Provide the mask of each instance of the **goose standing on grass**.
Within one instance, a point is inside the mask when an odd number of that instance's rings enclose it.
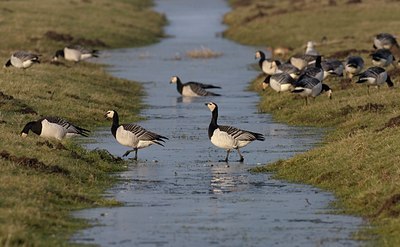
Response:
[[[4,67],[6,67],[13,66],[13,67],[25,69],[30,67],[35,63],[40,63],[39,59],[39,55],[30,52],[22,51],[17,51],[11,55],[11,58],[5,63]]]
[[[278,93],[283,92],[289,91],[294,88],[293,87],[296,81],[287,73],[277,73],[273,75],[268,75],[263,82],[262,86],[264,91],[268,86],[269,86]]]
[[[327,92],[329,99],[332,99],[332,91],[330,87],[326,84],[324,84],[319,80],[313,77],[312,77],[307,76],[303,77],[295,83],[294,88],[291,92],[305,98],[306,105],[308,105],[308,98],[311,97],[315,98],[319,95],[324,92]]]
[[[212,118],[208,130],[209,139],[211,140],[211,143],[220,148],[227,149],[227,154],[224,162],[228,162],[229,153],[232,149],[236,149],[240,157],[239,161],[243,163],[244,158],[239,149],[247,145],[255,140],[264,141],[265,139],[263,135],[261,134],[239,129],[231,126],[222,126],[217,124],[218,116],[218,105],[212,102],[205,103],[212,113]]]
[[[179,77],[177,76],[172,76],[170,80],[170,84],[176,84],[177,86],[177,91],[183,96],[191,97],[210,96],[220,96],[220,94],[218,94],[204,90],[206,89],[219,88],[219,89],[222,87],[212,85],[210,84],[205,84],[197,82],[192,82],[182,83]]]
[[[377,34],[374,38],[374,43],[373,47],[376,49],[388,49],[390,50],[393,46],[399,48],[400,48],[395,37],[391,34],[387,33],[379,33],[381,34]]]
[[[140,126],[135,124],[119,124],[119,117],[117,112],[113,110],[109,110],[104,116],[113,120],[113,123],[111,129],[111,133],[120,144],[125,146],[132,147],[134,150],[129,150],[123,154],[123,157],[128,156],[130,152],[134,151],[135,155],[134,160],[137,160],[137,155],[138,149],[145,148],[153,144],[157,144],[163,146],[162,142],[166,142],[164,141],[169,139],[168,138],[146,130]]]
[[[57,117],[44,117],[36,121],[28,122],[24,127],[21,133],[21,137],[26,137],[30,131],[42,137],[49,138],[54,138],[60,140],[68,136],[79,135],[87,137],[90,131],[86,129],[77,126],[71,123],[64,119]]]
[[[294,79],[298,78],[299,74],[300,74],[300,70],[296,67],[290,63],[282,63],[281,65],[279,62],[277,68],[276,73],[283,73],[283,72],[288,74]]]
[[[307,44],[305,54],[308,55],[314,56],[318,56],[320,55],[318,51],[315,48],[315,42],[311,41],[308,41]]]
[[[302,54],[304,55],[296,55],[292,56],[289,60],[290,63],[300,70],[303,70],[306,66],[310,64],[316,60],[317,56]]]
[[[301,78],[306,77],[312,77],[317,79],[322,82],[322,81],[324,77],[324,70],[322,69],[321,60],[321,56],[317,56],[316,61],[315,59],[315,64],[311,64],[304,68],[299,77],[298,80],[301,80]]]
[[[355,75],[357,75],[360,73],[364,66],[364,61],[362,57],[358,56],[350,56],[346,59],[345,64],[345,70],[351,80]]]
[[[372,61],[373,65],[381,67],[386,67],[390,65],[392,63],[395,68],[396,66],[395,62],[394,64],[395,59],[393,55],[390,50],[386,49],[378,49],[373,53],[369,55],[372,57]]]
[[[255,59],[259,59],[259,63],[258,63],[260,68],[264,73],[268,75],[272,75],[276,73],[277,68],[280,63],[279,61],[270,59],[266,59],[265,53],[261,51],[256,51],[255,55]]]
[[[394,86],[393,82],[392,82],[390,77],[386,71],[386,70],[380,67],[371,67],[367,69],[367,70],[360,74],[357,83],[367,83],[368,93],[369,96],[369,87],[372,86],[377,86],[379,90],[380,85],[381,86],[385,83],[387,83],[388,87],[391,88]]]
[[[323,79],[331,75],[332,76],[336,76],[341,77],[343,76],[344,68],[343,64],[340,60],[336,59],[328,59],[321,62],[321,66],[324,72]]]
[[[74,46],[70,47],[65,47],[65,48],[61,50],[57,50],[52,60],[53,61],[57,61],[59,57],[63,57],[66,60],[76,62],[76,63],[83,60],[94,57],[98,57],[98,50],[96,50],[86,49],[80,46]]]

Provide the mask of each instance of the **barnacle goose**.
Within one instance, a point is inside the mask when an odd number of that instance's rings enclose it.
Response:
[[[59,117],[49,116],[51,117],[44,117],[36,121],[29,122],[26,124],[21,132],[21,137],[26,137],[30,131],[42,137],[49,138],[53,138],[61,140],[67,136],[76,135],[76,134],[81,135],[87,137],[90,131],[86,129],[77,126],[71,123],[66,120]]]
[[[400,48],[395,37],[391,34],[387,33],[379,33],[381,34],[377,34],[374,38],[374,43],[373,47],[376,49],[390,49],[394,46],[398,48]]]
[[[306,66],[310,64],[316,60],[317,56],[311,55],[301,54],[303,55],[296,55],[292,56],[289,60],[290,63],[300,70],[304,69]]]
[[[342,77],[343,75],[344,67],[342,62],[337,59],[328,59],[321,62],[321,66],[324,72],[323,78],[324,80],[327,76],[332,75]]]
[[[220,96],[220,94],[215,93],[207,91],[204,89],[216,88],[220,88],[222,87],[212,85],[210,84],[205,84],[197,82],[192,82],[182,83],[179,77],[177,76],[172,76],[170,80],[170,84],[176,84],[177,86],[177,91],[183,96],[193,97],[206,96]]]
[[[210,102],[205,104],[210,110],[212,112],[212,116],[210,124],[208,130],[208,135],[211,143],[220,148],[226,149],[227,153],[226,158],[222,161],[228,162],[229,153],[232,149],[236,149],[240,157],[240,162],[244,162],[244,158],[239,149],[247,145],[255,140],[264,141],[265,139],[263,135],[261,134],[239,129],[231,126],[226,126],[218,125],[217,121],[218,117],[218,107],[216,103]]]
[[[315,42],[311,41],[308,41],[307,44],[305,54],[307,55],[318,56],[320,55],[318,51],[315,48]]]
[[[367,83],[368,93],[369,95],[369,87],[372,86],[377,86],[378,88],[385,83],[387,83],[388,87],[393,87],[394,85],[385,69],[384,69],[380,67],[371,67],[367,69],[367,70],[360,74],[357,83]]]
[[[134,124],[119,124],[119,118],[118,113],[114,110],[108,110],[104,117],[114,120],[111,129],[111,133],[120,144],[125,146],[132,147],[134,150],[129,150],[123,154],[123,157],[127,156],[130,152],[134,151],[135,155],[134,160],[137,160],[137,155],[138,149],[145,148],[153,144],[157,144],[163,146],[165,146],[160,142],[165,142],[168,138],[149,131],[138,125]]]
[[[296,81],[287,73],[277,73],[273,75],[268,75],[263,82],[263,90],[265,90],[268,86],[268,85],[274,90],[279,93],[288,91],[292,89],[294,84]]]
[[[300,74],[300,70],[296,67],[290,63],[282,63],[282,65],[279,61],[277,64],[278,64],[277,68],[276,73],[284,73],[282,72],[289,74],[292,78],[296,79],[299,75]]]
[[[299,77],[298,80],[301,80],[302,77],[312,77],[317,79],[320,81],[322,81],[324,77],[324,70],[322,69],[321,62],[321,56],[317,56],[315,62],[315,64],[311,64],[304,68]]]
[[[270,59],[266,59],[265,53],[261,51],[256,51],[255,55],[255,59],[259,59],[259,63],[258,63],[260,68],[264,73],[268,75],[272,75],[275,74],[278,66],[280,64],[279,61]]]
[[[22,51],[17,51],[11,55],[11,58],[5,63],[4,67],[6,67],[13,66],[13,67],[25,69],[30,67],[35,63],[40,63],[39,59],[39,55],[30,52]]]
[[[319,80],[313,77],[308,76],[304,76],[295,83],[294,88],[291,92],[299,95],[305,98],[306,106],[308,103],[308,97],[312,97],[314,98],[321,94],[323,92],[327,92],[329,99],[332,99],[332,91],[330,87],[326,84],[324,84]]]
[[[98,57],[98,50],[93,50],[84,48],[80,46],[73,46],[69,47],[65,47],[65,48],[61,50],[57,50],[52,60],[53,61],[57,61],[58,57],[62,57],[66,60],[70,61],[77,62],[90,58],[94,57]]]
[[[369,55],[372,57],[372,61],[373,65],[382,67],[386,67],[390,65],[391,64],[393,64],[393,66],[396,66],[395,62],[394,64],[395,59],[393,55],[390,50],[386,49],[378,49],[373,53]]]
[[[362,57],[358,56],[350,56],[346,59],[345,64],[345,70],[351,80],[355,75],[357,75],[360,73],[364,66],[364,61]]]

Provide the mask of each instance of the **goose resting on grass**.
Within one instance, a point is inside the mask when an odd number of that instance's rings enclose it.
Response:
[[[54,138],[60,140],[68,136],[75,135],[79,135],[87,137],[90,131],[86,129],[77,126],[61,118],[57,117],[44,117],[36,121],[28,122],[23,129],[21,133],[21,137],[26,137],[30,131],[42,137],[49,138]]]
[[[351,80],[355,75],[357,75],[360,73],[364,66],[364,60],[359,56],[350,56],[346,59],[345,64],[345,70]]]
[[[153,144],[157,144],[163,146],[162,142],[166,142],[164,141],[169,139],[168,138],[146,130],[140,126],[135,124],[119,124],[119,117],[117,112],[113,110],[109,110],[105,115],[105,117],[114,120],[111,129],[111,133],[120,144],[125,146],[132,147],[134,150],[129,150],[124,153],[123,157],[128,156],[130,152],[134,151],[135,155],[134,160],[137,160],[137,155],[138,149],[145,148]]]
[[[39,55],[30,52],[22,51],[17,51],[11,55],[11,58],[5,63],[4,67],[6,67],[13,66],[13,67],[25,69],[30,67],[35,63],[40,63],[39,59]]]
[[[373,53],[369,55],[372,57],[372,61],[373,65],[381,67],[386,67],[390,65],[392,63],[395,68],[396,66],[395,62],[394,64],[395,59],[393,55],[390,50],[386,49],[378,49]]]
[[[220,96],[220,94],[218,94],[211,92],[205,90],[205,89],[209,89],[216,88],[220,89],[222,87],[212,85],[210,84],[205,84],[197,82],[192,82],[182,83],[179,77],[177,76],[173,76],[170,80],[170,84],[176,84],[177,86],[177,91],[183,96],[191,97],[210,96]]]
[[[83,60],[94,57],[98,57],[98,50],[96,50],[86,49],[80,46],[74,46],[70,47],[65,47],[65,48],[61,50],[57,50],[52,60],[53,61],[57,61],[58,57],[62,57],[66,60],[76,62],[76,63]]]
[[[388,33],[379,33],[381,34],[377,34],[374,38],[374,43],[373,47],[376,49],[388,49],[390,50],[393,46],[399,48],[400,48],[398,43],[397,42],[396,38],[392,35]]]
[[[232,149],[236,149],[240,157],[240,162],[244,162],[244,157],[240,152],[239,148],[243,147],[255,140],[264,141],[265,139],[263,135],[258,133],[248,131],[239,129],[231,126],[226,126],[218,125],[217,121],[218,117],[218,105],[212,102],[205,103],[212,113],[212,118],[208,130],[209,139],[211,140],[211,143],[220,148],[227,149],[227,154],[224,162],[228,162],[229,153]]]
[[[367,83],[368,93],[369,96],[369,87],[372,86],[377,86],[378,88],[385,83],[387,83],[388,87],[391,88],[394,86],[393,82],[392,82],[390,77],[386,71],[386,70],[380,67],[371,67],[359,75],[359,79],[356,83]]]

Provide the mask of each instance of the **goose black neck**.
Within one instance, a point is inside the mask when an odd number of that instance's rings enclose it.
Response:
[[[262,66],[263,62],[267,59],[265,59],[265,54],[263,52],[259,51],[260,56],[259,63],[260,68],[262,68]]]
[[[211,139],[212,136],[216,128],[217,130],[218,126],[217,122],[218,116],[218,108],[216,107],[212,112],[212,116],[208,131],[209,138]]]
[[[114,137],[116,137],[116,132],[119,126],[119,117],[117,112],[115,110],[114,112],[113,119],[113,123],[111,129],[111,131]]]
[[[322,68],[321,63],[321,56],[317,56],[315,63],[315,67],[318,68]]]
[[[183,89],[183,85],[180,79],[181,78],[177,78],[177,84],[176,82],[177,86],[177,91],[182,94]]]

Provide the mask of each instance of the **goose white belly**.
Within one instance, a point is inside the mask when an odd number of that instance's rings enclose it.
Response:
[[[198,95],[194,92],[192,90],[190,87],[191,86],[184,86],[182,89],[182,96],[193,97],[199,97],[199,95]]]
[[[131,147],[135,148],[138,146],[139,142],[138,138],[131,132],[129,131],[127,131],[121,126],[117,128],[116,135],[116,140],[122,145]]]
[[[271,88],[277,92],[285,92],[290,90],[292,85],[288,83],[282,84],[281,84],[278,82],[274,80],[271,80],[270,83]]]
[[[307,97],[312,95],[312,90],[308,88],[298,87],[296,88],[295,89],[295,90],[299,90],[301,89],[302,91],[298,93],[297,92],[295,93],[303,97]]]
[[[48,122],[47,120],[44,120],[40,123],[42,124],[42,128],[40,136],[48,138],[55,138],[59,140],[63,139],[65,136],[67,132],[67,130],[63,127],[57,124]]]
[[[273,64],[273,63],[266,60],[265,60],[262,65],[262,71],[267,74],[270,75],[272,75],[276,73],[277,68],[278,67]]]
[[[66,60],[78,62],[79,60],[80,62],[81,54],[80,52],[73,49],[71,49],[65,48],[64,51],[64,57]]]
[[[219,129],[215,129],[211,138],[211,143],[220,148],[227,149],[233,149],[237,147],[237,142],[233,137],[229,135],[225,132],[219,130]]]
[[[139,140],[139,143],[138,141],[137,147],[138,149],[145,148],[155,143],[152,141]]]

